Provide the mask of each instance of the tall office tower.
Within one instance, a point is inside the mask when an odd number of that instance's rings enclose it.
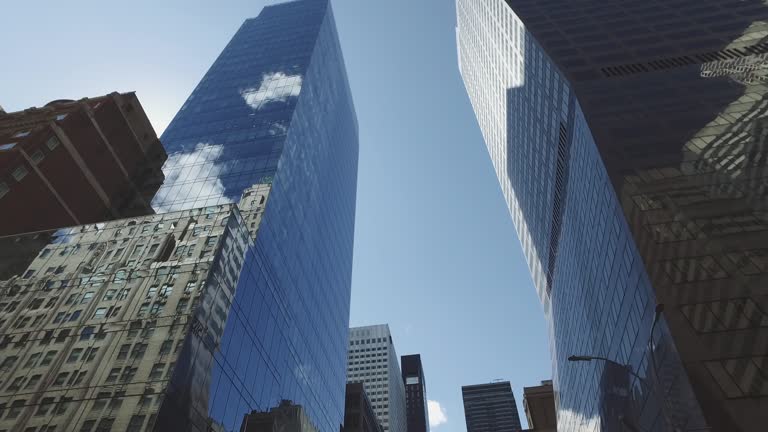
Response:
[[[485,384],[462,386],[462,394],[467,432],[520,432],[522,429],[511,385],[508,381]]]
[[[318,430],[337,431],[343,422],[345,370],[357,169],[357,125],[330,4],[323,0],[305,0],[270,6],[241,27],[163,135],[169,156],[164,168],[166,180],[152,204],[160,215],[56,231],[50,244],[26,270],[4,282],[8,304],[1,305],[0,320],[5,327],[0,380],[15,385],[0,388],[5,406],[4,425],[49,430],[142,430],[237,431],[248,413],[269,411],[286,399],[292,400]]]
[[[407,428],[405,392],[397,357],[388,324],[359,327],[349,329],[348,363],[347,368],[347,381],[351,383],[362,383],[378,418],[385,432],[406,432]]]
[[[0,236],[31,232],[152,213],[150,203],[163,180],[161,168],[166,159],[166,154],[134,93],[112,93],[101,97],[82,99],[78,101],[62,100],[52,101],[42,108],[33,108],[11,113],[0,113],[0,214],[4,215],[0,227]]]
[[[401,357],[402,380],[405,386],[406,406],[407,428],[408,432],[429,432],[428,408],[426,390],[426,384],[421,359],[419,354],[413,355],[406,355]]]
[[[768,6],[761,1],[721,0],[716,1],[682,0],[667,1],[457,0],[457,35],[460,69],[548,319],[558,403],[558,429],[570,432],[586,425],[603,430],[619,430],[621,421],[641,430],[695,430],[756,431],[768,420],[768,376],[763,354],[768,351],[768,299],[764,282],[768,244],[764,174],[768,160],[765,150],[768,103],[766,69]],[[587,363],[567,362],[570,355],[605,358]],[[658,320],[654,305],[666,305]]]
[[[345,418],[343,432],[383,432],[383,428],[365,391],[362,383],[347,383],[346,388],[346,395]]]
[[[253,247],[246,252],[246,265],[232,307],[223,311],[227,321],[225,329],[235,332],[231,344],[218,347],[216,352],[231,359],[210,365],[214,384],[209,388],[209,411],[202,414],[229,428],[239,424],[244,413],[267,410],[286,398],[301,406],[310,420],[321,431],[337,431],[343,422],[345,373],[357,176],[358,140],[357,122],[330,2],[326,0],[302,0],[265,7],[256,18],[246,20],[181,108],[161,137],[170,157],[164,167],[166,181],[152,203],[159,212],[234,202],[253,184],[270,186],[261,221],[246,221],[255,238]],[[164,418],[162,410],[157,420],[171,426],[179,423],[169,410]],[[174,400],[197,399],[182,386]],[[239,372],[245,363],[257,373],[253,377]],[[257,307],[258,313],[246,320],[241,312]],[[196,366],[196,355],[184,360]],[[189,412],[187,404],[178,407]]]
[[[541,381],[541,385],[532,387],[524,387],[523,394],[523,403],[529,429],[524,430],[530,432],[555,432],[557,429],[557,425],[554,390],[553,385],[551,380]]]

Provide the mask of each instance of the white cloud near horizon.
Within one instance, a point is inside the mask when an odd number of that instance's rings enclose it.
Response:
[[[300,92],[303,80],[301,75],[287,75],[282,72],[264,74],[259,88],[252,87],[241,91],[240,93],[248,105],[257,110],[261,108],[266,103],[278,101],[283,102],[287,101],[289,97],[297,97]]]
[[[428,400],[428,411],[429,423],[430,427],[436,427],[441,425],[447,423],[447,417],[445,409],[442,407],[438,401]]]
[[[199,142],[191,153],[176,153],[169,156],[163,168],[165,179],[164,184],[153,202],[153,206],[158,213],[170,212],[185,209],[202,207],[219,203],[225,192],[225,188],[220,178],[222,169],[221,165],[216,163],[223,152],[223,145],[213,145]]]

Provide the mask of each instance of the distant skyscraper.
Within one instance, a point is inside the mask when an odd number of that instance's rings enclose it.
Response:
[[[385,432],[407,432],[405,402],[405,392],[397,356],[388,325],[379,325],[351,328],[349,334],[347,377],[348,382],[364,384],[365,390],[383,427]]]
[[[428,407],[427,401],[426,384],[421,359],[419,354],[414,355],[406,355],[401,357],[402,376],[405,387],[406,405],[407,427],[407,432],[429,432]]]
[[[762,280],[768,272],[768,218],[766,214],[766,131],[768,127],[768,92],[766,72],[768,6],[762,1],[673,1],[457,0],[459,66],[550,325],[554,381],[558,396],[558,428],[564,432],[584,427],[619,431],[619,421],[632,421],[639,430],[762,430],[768,405],[768,375],[763,355],[768,349],[768,310]],[[586,363],[568,363],[573,354],[607,358]],[[651,336],[656,302],[667,306]]]
[[[522,429],[514,397],[510,383],[506,381],[486,384],[462,386],[462,394],[467,432],[520,432]]]
[[[523,403],[529,429],[525,430],[531,432],[556,432],[557,428],[557,424],[554,391],[551,380],[541,381],[541,385],[532,387],[524,387],[523,394]]]
[[[364,385],[358,382],[356,383],[347,383],[346,388],[346,395],[345,418],[343,432],[383,432],[383,428],[364,389]]]
[[[0,284],[0,382],[14,385],[0,388],[0,406],[5,409],[0,429],[89,431],[122,430],[234,431],[240,428],[246,415],[268,412],[289,398],[317,430],[338,431],[342,424],[358,155],[357,124],[331,8],[328,0],[303,0],[266,7],[257,18],[247,20],[229,43],[163,135],[169,156],[164,168],[166,180],[152,203],[159,214],[48,232],[49,245]]]

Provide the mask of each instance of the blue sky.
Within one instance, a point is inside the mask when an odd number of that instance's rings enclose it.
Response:
[[[390,323],[398,354],[422,353],[429,399],[439,402],[447,421],[433,429],[440,432],[465,431],[460,385],[480,383],[499,378],[511,380],[522,418],[522,388],[550,377],[551,371],[544,318],[481,135],[458,72],[455,41],[455,8],[453,0],[332,0],[360,125],[360,156],[351,325]],[[193,0],[112,2],[82,0],[64,3],[11,2],[0,15],[0,36],[5,42],[0,70],[0,104],[8,111],[43,105],[50,100],[100,95],[113,91],[136,91],[159,135],[243,20],[256,15],[267,1],[242,0],[223,2]]]

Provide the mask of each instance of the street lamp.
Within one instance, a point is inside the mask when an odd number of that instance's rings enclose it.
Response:
[[[681,431],[672,422],[667,410],[667,398],[659,388],[660,383],[656,369],[656,365],[655,350],[653,340],[653,333],[658,322],[664,310],[664,304],[657,304],[655,308],[655,313],[650,332],[648,343],[650,354],[651,371],[654,381],[653,389],[657,396],[661,398],[661,410],[667,424],[671,427],[674,432]],[[577,362],[597,360],[604,361],[621,367],[625,369],[632,375],[642,381],[645,380],[633,371],[630,365],[624,365],[607,358],[598,356],[574,355],[568,356],[568,361],[573,362]],[[626,418],[622,416],[619,420],[626,427],[631,430],[636,431],[637,427],[629,423]]]

